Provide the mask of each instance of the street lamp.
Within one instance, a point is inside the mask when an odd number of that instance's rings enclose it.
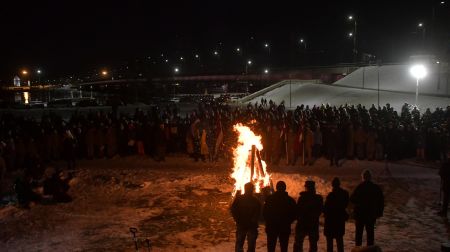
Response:
[[[178,73],[179,72],[179,68],[177,67],[175,67],[174,70],[175,73]]]
[[[41,84],[40,80],[42,71],[39,69],[35,72],[37,72],[38,78],[38,84],[40,85]]]
[[[214,51],[214,55],[218,56],[217,55],[219,54],[218,51]]]
[[[238,53],[242,50],[239,48],[240,47],[236,48],[236,52],[238,52]]]
[[[108,74],[109,73],[105,70],[104,70],[101,72],[102,76],[107,76]]]
[[[420,22],[421,23],[418,23],[417,27],[422,30],[422,43],[424,46],[425,42],[426,32],[426,27],[424,23]]]
[[[305,51],[307,46],[306,44],[306,41],[302,38],[299,40],[300,44],[303,44]]]
[[[269,73],[269,69],[265,68],[267,69],[264,69],[264,74],[268,74]]]
[[[350,15],[349,14],[348,19],[351,23],[352,20],[354,23],[354,29],[352,33],[349,33],[349,37],[353,37],[353,51],[354,63],[356,63],[357,59],[357,43],[356,39],[357,35],[357,22],[356,18],[352,15]]]
[[[427,70],[424,65],[418,64],[417,65],[413,65],[410,69],[410,73],[415,79],[416,77],[416,95],[415,102],[416,108],[418,105],[418,95],[419,83],[419,79],[420,79],[424,78],[427,74]]]

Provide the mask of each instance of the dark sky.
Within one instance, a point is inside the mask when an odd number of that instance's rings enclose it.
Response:
[[[7,1],[1,1],[0,12],[0,28],[2,43],[0,54],[2,65],[0,72],[0,79],[8,79],[25,66],[30,69],[40,67],[49,75],[55,76],[67,74],[76,74],[90,69],[118,64],[139,57],[156,56],[162,52],[174,56],[197,52],[207,54],[217,48],[227,53],[237,46],[256,48],[268,41],[271,45],[271,53],[279,66],[288,61],[289,54],[300,36],[307,39],[310,52],[325,51],[330,63],[343,61],[343,50],[351,50],[352,43],[345,35],[353,28],[346,20],[347,14],[354,14],[358,19],[358,43],[363,51],[375,54],[386,61],[400,61],[413,49],[421,35],[416,28],[418,22],[422,21],[428,24],[432,22],[432,4],[437,6],[435,23],[441,29],[447,28],[446,40],[448,44],[450,3],[441,6],[439,1],[427,0],[405,1],[357,1],[353,2],[333,1],[215,1],[165,1],[139,0],[105,1],[100,0],[82,1],[61,0],[57,1]],[[431,27],[426,33],[431,34]]]

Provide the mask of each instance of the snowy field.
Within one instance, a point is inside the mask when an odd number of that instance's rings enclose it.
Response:
[[[74,199],[71,203],[51,205],[33,205],[30,210],[22,210],[12,206],[0,207],[0,251],[135,251],[129,228],[137,227],[139,239],[149,238],[153,244],[153,251],[234,251],[234,223],[229,211],[233,181],[229,178],[231,163],[226,162],[212,163],[194,162],[183,156],[170,156],[163,164],[148,158],[138,157],[118,158],[111,160],[80,161],[71,186],[70,193]],[[319,193],[325,196],[330,189],[330,181],[335,176],[339,176],[345,189],[352,191],[360,181],[360,173],[365,167],[374,170],[374,180],[382,186],[386,199],[385,215],[377,222],[375,239],[384,251],[440,251],[440,244],[448,240],[450,224],[438,215],[439,179],[436,168],[439,164],[420,164],[410,161],[388,164],[387,169],[384,162],[346,161],[338,168],[328,166],[328,160],[320,159],[312,166],[268,166],[274,183],[280,180],[286,181],[289,194],[296,199],[308,176],[316,181]],[[346,226],[345,242],[346,252],[354,247],[354,223],[351,219]],[[263,222],[260,224],[257,251],[266,251],[266,239]],[[323,218],[321,217],[321,236],[319,242],[319,251],[325,251],[325,240],[323,236]],[[290,251],[293,244],[293,233],[290,240]]]
[[[364,105],[368,109],[373,104],[377,107],[378,99],[378,94],[377,90],[365,89],[322,84],[300,83],[293,81],[292,84],[288,84],[272,90],[251,100],[252,104],[256,102],[260,103],[261,98],[274,101],[278,104],[284,100],[285,106],[294,108],[298,105],[305,104],[311,107],[315,105],[327,104],[339,106],[346,103],[355,105],[360,104]],[[401,108],[404,103],[415,104],[415,93],[405,93],[393,91],[379,91],[380,106],[384,106],[387,102],[396,110],[400,112]],[[421,111],[424,112],[427,107],[433,111],[437,107],[447,107],[450,103],[450,98],[436,96],[422,95],[419,92],[418,104]]]

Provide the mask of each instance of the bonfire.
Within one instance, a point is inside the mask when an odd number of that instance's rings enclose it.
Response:
[[[251,182],[254,184],[256,193],[260,193],[263,188],[270,186],[270,174],[267,173],[266,167],[267,167],[266,163],[262,160],[260,152],[263,150],[263,146],[261,142],[261,136],[257,136],[250,128],[241,124],[236,124],[233,128],[238,134],[238,145],[233,151],[234,167],[231,176],[235,181],[235,185],[232,194],[233,198],[237,192],[245,193],[244,186],[246,183]]]

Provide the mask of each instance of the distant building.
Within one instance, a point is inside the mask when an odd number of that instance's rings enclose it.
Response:
[[[20,78],[16,75],[13,80],[13,81],[15,87],[20,87],[21,82]]]

